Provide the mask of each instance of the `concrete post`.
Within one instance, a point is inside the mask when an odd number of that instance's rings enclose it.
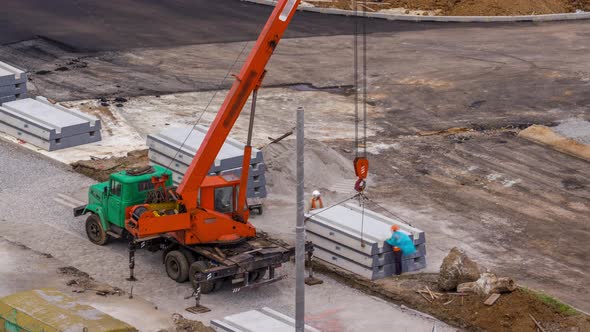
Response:
[[[295,328],[296,332],[304,332],[305,322],[304,314],[305,310],[305,286],[304,282],[305,246],[304,211],[305,207],[304,196],[304,110],[302,106],[297,109],[297,172],[297,209],[296,242],[296,311],[295,318],[296,324]]]

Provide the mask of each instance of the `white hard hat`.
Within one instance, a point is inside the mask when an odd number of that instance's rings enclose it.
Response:
[[[320,192],[318,190],[314,190],[312,194],[312,195],[318,197],[316,196],[320,196]]]

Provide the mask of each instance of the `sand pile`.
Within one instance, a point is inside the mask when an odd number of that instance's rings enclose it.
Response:
[[[337,183],[341,183],[347,180],[351,183],[354,183],[354,173],[352,162],[333,149],[321,142],[316,140],[306,140],[305,145],[305,184],[306,192],[317,189],[322,190],[328,189]],[[269,190],[273,195],[291,195],[295,192],[296,178],[296,140],[286,140],[275,144],[271,144],[263,148],[264,157],[267,168],[267,182]]]
[[[518,136],[529,140],[539,144],[546,145],[556,150],[582,159],[590,161],[590,145],[582,143],[576,140],[561,135],[551,128],[540,125],[534,125],[520,132]],[[565,130],[563,127],[561,130]]]

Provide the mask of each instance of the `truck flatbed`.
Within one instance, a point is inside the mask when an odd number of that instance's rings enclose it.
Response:
[[[179,251],[186,258],[190,266],[189,278],[196,291],[200,284],[202,293],[208,293],[219,289],[226,281],[230,281],[235,292],[248,288],[257,287],[261,285],[275,282],[284,279],[285,275],[277,275],[274,270],[295,257],[295,248],[282,241],[271,239],[262,232],[254,238],[231,245],[193,245],[189,246],[181,244],[173,237],[168,235],[133,241],[130,247],[130,263],[134,260],[133,256],[136,248],[146,248],[152,252],[163,250],[164,262],[169,276],[174,279],[169,270],[171,268],[167,262],[167,258],[171,252]],[[313,244],[309,241],[306,245],[306,251],[310,257],[313,250]]]

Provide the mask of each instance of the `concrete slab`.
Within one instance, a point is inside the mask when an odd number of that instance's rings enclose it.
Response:
[[[257,310],[252,310],[225,317],[221,320],[212,320],[211,325],[214,330],[222,332],[248,332],[252,331],[261,332],[290,332],[295,331],[295,320],[290,317],[267,307]],[[304,331],[309,332],[320,332],[320,331],[310,326],[306,325]]]
[[[315,257],[321,260],[371,280],[375,280],[380,279],[394,275],[396,273],[395,264],[389,264],[371,267],[371,268],[361,265],[338,254],[317,246],[316,245],[314,252]],[[402,260],[402,273],[415,272],[426,268],[426,257],[424,256],[408,260]]]
[[[37,97],[37,99],[30,98],[3,103],[0,109],[0,130],[12,136],[46,150],[51,151],[101,141],[101,124],[99,120],[82,112],[51,103],[43,97]]]
[[[100,134],[96,134],[97,132],[84,133],[79,135],[70,136],[62,138],[46,140],[21,129],[4,123],[0,120],[0,131],[10,135],[20,140],[48,151],[53,151],[68,148],[100,141]]]
[[[387,252],[378,254],[371,256],[365,254],[359,251],[354,250],[348,247],[308,231],[307,233],[307,240],[312,241],[314,245],[335,253],[368,268],[390,264],[394,263],[393,251],[391,250]],[[412,260],[426,255],[426,244],[421,244],[416,247],[417,251],[415,254],[407,256],[403,256],[403,260]]]
[[[391,233],[390,229],[393,224],[400,226],[400,231],[409,235],[413,240],[416,245],[425,243],[425,233],[400,221],[395,220],[369,210],[365,209],[363,222],[362,210],[358,205],[350,203],[330,208],[314,210],[310,213],[306,214],[307,220],[307,229],[312,232],[356,250],[364,253],[370,256],[385,252],[389,249],[384,246],[384,241],[390,237]],[[365,246],[361,246],[361,238],[364,245]]]
[[[14,95],[18,98],[23,98],[27,91],[26,86],[26,84],[12,84],[8,85],[0,85],[0,96],[5,96]]]
[[[95,137],[100,138],[101,123],[98,119],[94,117],[73,109],[69,109],[60,105],[50,103],[46,98],[38,97],[35,99],[28,98],[11,102],[4,103],[0,109],[0,121],[17,128],[22,129],[30,133],[46,140],[50,140],[94,132]]]
[[[151,163],[169,168],[173,173],[173,180],[175,184],[179,184],[187,170],[203,140],[208,129],[207,127],[197,126],[194,131],[189,128],[171,128],[154,135],[148,135],[147,142],[149,149],[148,157]],[[232,174],[240,177],[243,157],[244,144],[232,138],[228,138],[223,146],[210,170],[210,174],[224,175]],[[266,198],[267,194],[266,185],[265,168],[261,151],[253,148],[248,185],[248,198]]]
[[[260,163],[256,164],[252,164],[250,165],[249,174],[248,174],[250,177],[263,176],[265,175],[266,167],[264,163]],[[230,169],[221,171],[216,173],[217,175],[232,174],[236,175],[237,176],[241,176],[241,174],[242,168],[240,167],[238,168]]]
[[[248,184],[248,189],[247,198],[250,199],[256,198],[259,199],[263,199],[267,197],[268,193],[265,182],[258,186],[259,183],[254,182],[250,183],[250,180]],[[173,167],[169,167],[172,173],[172,178],[175,185],[178,185],[182,181],[184,174],[177,172]],[[151,165],[158,165],[164,167],[168,167],[169,164],[162,164],[155,161],[151,159],[149,161]]]
[[[16,96],[17,95],[10,95],[6,96],[0,97],[0,105],[1,105],[8,102],[15,101],[17,99]]]
[[[6,85],[27,83],[27,77],[26,72],[18,68],[3,62],[0,62],[0,86]]]
[[[159,151],[150,148],[148,155],[149,159],[153,161],[166,166],[170,165],[170,168],[182,174],[186,173],[192,160],[185,160],[173,159],[169,156],[163,154]],[[264,163],[260,163],[256,164],[251,164],[249,174],[250,177],[264,175],[265,169]],[[229,174],[233,174],[239,176],[241,175],[241,167],[237,168],[225,169],[214,171],[210,171],[210,174],[220,175]],[[212,169],[219,169],[216,167],[212,167]]]
[[[417,253],[402,258],[402,272],[411,272],[426,268],[426,256],[425,235],[423,231],[366,209],[364,211],[357,204],[349,203],[346,204],[323,209],[314,210],[307,214],[307,239],[312,241],[316,249],[316,256],[321,259],[334,265],[372,280],[383,278],[395,273],[394,259],[391,246],[384,241],[391,236],[390,227],[395,224],[400,225],[400,231],[410,236],[413,240],[417,248]]]
[[[170,128],[158,134],[148,135],[147,144],[150,150],[154,150],[165,156],[175,159],[188,165],[194,157],[204,138],[208,128],[201,126],[196,126],[194,130],[188,127],[180,128]],[[209,172],[214,172],[241,167],[241,163],[244,149],[244,144],[232,138],[228,138],[218,154],[216,159]],[[257,149],[252,149],[251,164],[257,164],[263,162],[262,152]]]

